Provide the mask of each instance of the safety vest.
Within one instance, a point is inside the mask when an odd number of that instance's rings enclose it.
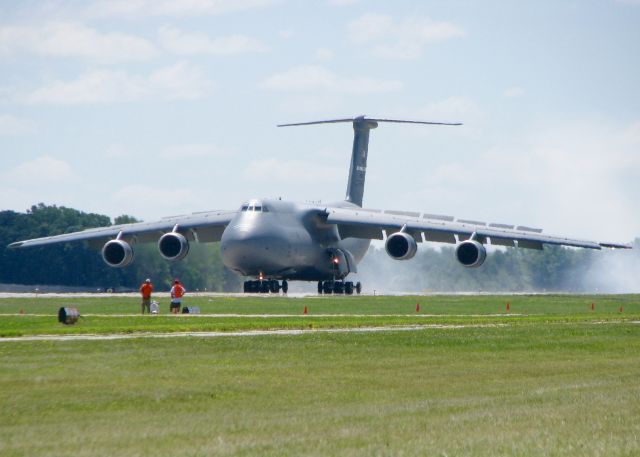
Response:
[[[141,293],[143,298],[150,298],[153,288],[151,284],[145,283],[141,286],[140,291]]]
[[[184,295],[185,291],[184,287],[182,285],[178,284],[175,284],[173,288],[173,297],[176,298],[180,298]]]

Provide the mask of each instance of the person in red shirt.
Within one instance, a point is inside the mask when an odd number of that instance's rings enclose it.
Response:
[[[178,279],[175,279],[174,284],[170,291],[171,297],[170,312],[174,314],[178,314],[180,310],[183,295],[186,291]]]
[[[150,313],[151,296],[153,289],[150,279],[146,279],[139,289],[142,296],[142,301],[141,306],[142,310],[142,314],[145,314],[145,308],[147,312]]]

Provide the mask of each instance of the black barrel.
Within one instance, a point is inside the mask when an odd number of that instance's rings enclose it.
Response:
[[[60,307],[58,314],[58,321],[66,325],[70,325],[75,324],[80,316],[80,314],[77,308],[69,307]]]
[[[186,306],[182,308],[182,314],[200,314],[200,308],[198,307],[186,307]]]

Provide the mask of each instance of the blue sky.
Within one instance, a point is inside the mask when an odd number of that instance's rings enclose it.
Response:
[[[372,133],[364,206],[423,211],[479,220],[540,226],[547,232],[592,239],[629,241],[640,234],[640,52],[640,0],[603,0],[518,2],[496,1],[291,1],[281,0],[97,1],[2,1],[0,12],[0,208],[22,211],[38,201],[111,215],[130,214],[149,221],[167,215],[222,208],[231,210],[250,197],[273,197],[330,202],[344,197],[352,136],[348,124],[280,129],[275,124],[362,114],[465,123],[461,128],[383,125]]]

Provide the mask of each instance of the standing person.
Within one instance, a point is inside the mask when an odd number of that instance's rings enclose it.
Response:
[[[178,314],[180,310],[183,295],[186,291],[178,279],[175,279],[174,284],[170,291],[171,295],[171,299],[170,310],[172,314]]]
[[[150,314],[151,293],[152,295],[153,287],[150,279],[146,279],[144,283],[141,286],[139,290],[142,296],[141,309],[142,307],[142,314],[144,314],[145,310]]]

